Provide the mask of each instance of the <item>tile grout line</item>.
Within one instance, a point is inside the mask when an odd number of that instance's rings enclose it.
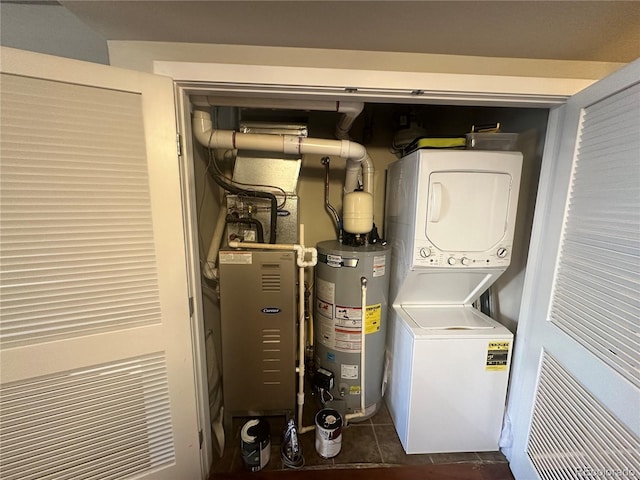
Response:
[[[384,464],[385,462],[384,458],[382,454],[382,450],[381,450],[376,432],[375,426],[374,426],[372,422],[372,428],[374,436],[380,457],[381,462]]]

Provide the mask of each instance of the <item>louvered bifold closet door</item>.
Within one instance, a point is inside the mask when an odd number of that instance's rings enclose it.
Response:
[[[637,469],[640,464],[640,444],[636,435],[624,424],[610,412],[582,385],[550,355],[544,354],[540,369],[540,380],[533,414],[528,446],[528,454],[542,480],[569,480],[577,478],[637,478]]]
[[[153,231],[139,95],[135,95],[4,75],[1,80],[3,92],[2,112],[3,118],[1,180],[2,220],[2,318],[0,341],[3,346],[21,345],[161,322]]]
[[[106,88],[15,74],[1,74],[0,133],[0,343],[2,365],[0,395],[0,475],[3,480],[58,479],[194,478],[199,473],[193,371],[180,212],[178,177],[174,146],[169,156],[157,151],[150,141],[160,131],[148,121],[149,99],[117,78]],[[63,60],[78,77],[97,67],[103,77],[110,77],[110,68]],[[162,82],[170,94],[163,97],[171,113],[171,82]],[[42,56],[44,64],[53,60]]]
[[[550,320],[580,344],[640,389],[640,191],[638,187],[640,180],[640,83],[632,87],[586,108],[583,114],[581,133],[577,148],[550,314]]]

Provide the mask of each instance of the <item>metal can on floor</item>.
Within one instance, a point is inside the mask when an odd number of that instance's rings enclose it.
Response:
[[[340,452],[341,448],[342,439],[341,435],[343,423],[341,415],[336,410],[330,409],[323,409],[318,412],[315,417],[315,422],[316,426],[315,431],[315,447],[318,454],[324,458],[333,458]]]
[[[242,458],[245,468],[253,472],[259,471],[267,465],[270,459],[270,428],[268,423],[262,419],[251,419],[245,423],[241,430],[241,448]]]

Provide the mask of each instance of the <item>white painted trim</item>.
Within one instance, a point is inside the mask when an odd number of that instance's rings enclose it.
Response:
[[[219,90],[232,94],[306,95],[311,97],[326,96],[366,100],[420,103],[458,103],[477,104],[550,106],[563,103],[570,96],[590,85],[594,80],[579,79],[436,73],[407,72],[366,70],[210,63],[154,61],[154,73],[172,77],[178,83],[196,88],[201,87],[208,91]]]
[[[191,114],[187,96],[183,90],[176,86],[175,91],[175,108],[176,124],[181,135],[182,149],[182,154],[179,159],[181,190],[182,188],[182,214],[184,229],[186,264],[189,294],[192,299],[193,305],[191,320],[191,329],[193,341],[197,410],[201,420],[202,438],[200,459],[203,478],[208,478],[213,460],[213,451],[212,434],[209,401],[209,387],[206,346],[206,335],[203,311],[201,276],[199,265],[199,254],[195,182],[192,153],[193,145],[190,127]]]

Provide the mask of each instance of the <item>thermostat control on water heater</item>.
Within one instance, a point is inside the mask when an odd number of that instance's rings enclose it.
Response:
[[[453,267],[462,268],[471,267],[483,268],[497,266],[508,266],[511,259],[511,245],[498,245],[494,248],[488,251],[482,252],[459,252],[461,251],[448,252],[439,250],[431,244],[427,243],[420,245],[420,242],[416,242],[417,245],[414,250],[413,263],[414,267],[424,266],[449,268]]]

